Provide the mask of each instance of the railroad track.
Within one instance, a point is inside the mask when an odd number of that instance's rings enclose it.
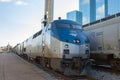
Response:
[[[22,57],[23,59],[33,64],[47,72],[47,73],[52,74],[54,75],[52,76],[56,76],[55,77],[59,79],[57,80],[97,80],[95,78],[85,75],[74,75],[66,76],[62,73],[58,71],[55,71],[55,70],[44,67],[37,63],[33,61],[29,61],[25,58]]]
[[[97,80],[94,78],[89,76],[83,75],[74,75],[66,76],[62,73],[58,71],[55,71],[51,69],[44,67],[41,66],[41,65],[34,63],[32,64],[34,64],[38,67],[43,69],[45,71],[51,74],[51,73],[55,75],[54,76],[61,78],[59,79],[62,80]]]
[[[110,67],[105,66],[93,65],[92,64],[92,69],[103,71],[113,73],[119,75],[120,75],[120,71],[118,70],[116,70]]]

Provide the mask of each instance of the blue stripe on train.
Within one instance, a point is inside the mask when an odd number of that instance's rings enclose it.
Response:
[[[81,44],[89,43],[89,40],[83,31],[82,33],[81,30],[76,30],[70,29],[66,28],[68,29],[57,29],[52,32],[52,36],[60,40],[60,41],[67,42],[74,44],[83,45]],[[80,40],[80,43],[75,43],[74,40]]]

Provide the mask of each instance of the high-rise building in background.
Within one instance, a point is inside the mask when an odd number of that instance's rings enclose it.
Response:
[[[105,8],[104,6],[105,17],[109,16],[108,15],[108,0],[104,0],[104,4]]]
[[[77,22],[81,24],[82,26],[82,13],[79,11],[75,10],[75,11],[68,12],[67,14],[67,18],[68,20],[72,20]]]
[[[107,11],[107,7],[105,7],[105,0],[96,0],[96,20],[98,20],[105,17],[105,8]],[[107,12],[106,11],[106,13],[107,13]]]
[[[86,23],[92,22],[96,20],[96,0],[79,0],[79,10],[82,12],[83,16],[82,18],[84,25],[86,21]]]
[[[108,0],[108,15],[112,15],[120,12],[120,0]]]
[[[93,22],[99,19],[112,15],[118,13],[120,13],[120,0],[79,0],[79,11],[81,12],[76,11],[78,12],[72,11],[74,12],[69,12],[67,15],[67,19],[73,20],[78,22],[82,24],[83,25],[87,23]],[[81,15],[79,16],[75,14],[77,14]]]
[[[96,0],[90,0],[90,22],[92,22],[96,20]]]
[[[106,17],[120,12],[120,0],[96,0],[96,19],[100,19]]]

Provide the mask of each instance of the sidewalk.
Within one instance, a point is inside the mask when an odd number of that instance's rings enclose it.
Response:
[[[15,54],[11,53],[0,53],[0,80],[55,80],[55,78],[53,77],[51,77],[51,75],[38,68],[32,64],[29,63],[21,58]]]

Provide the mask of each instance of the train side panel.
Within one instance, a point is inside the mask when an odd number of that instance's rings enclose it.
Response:
[[[89,37],[90,41],[91,49],[91,53],[106,53],[104,54],[114,53],[114,56],[118,58],[120,58],[120,17],[119,17],[112,19],[105,22],[103,22],[89,26],[89,27],[84,28]]]
[[[14,53],[15,53],[19,55],[20,55],[20,47],[21,49],[20,44],[17,44],[13,49]]]
[[[42,43],[42,39],[41,41],[42,36],[40,35],[39,35],[36,34],[32,36],[25,41],[24,42],[24,54],[27,54],[27,56],[32,58],[36,58],[36,56],[40,56],[42,54],[40,54],[42,50],[41,51],[42,47],[41,49]]]

